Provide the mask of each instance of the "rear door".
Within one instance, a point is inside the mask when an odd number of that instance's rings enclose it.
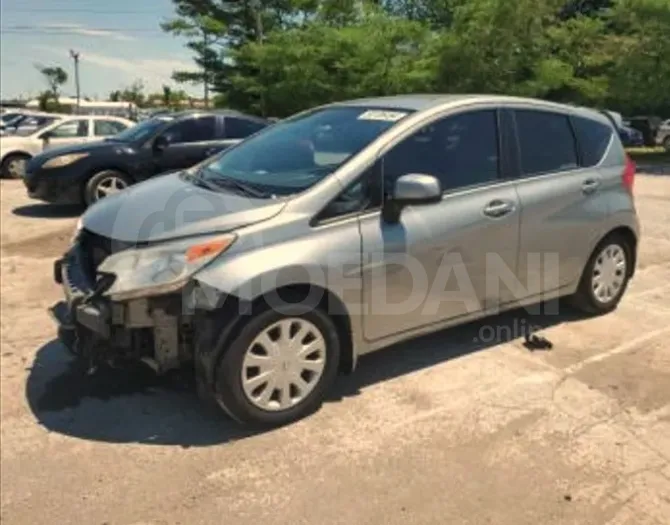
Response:
[[[612,139],[613,130],[610,126],[600,125],[602,133],[593,135],[588,121],[577,121],[567,113],[542,110],[516,108],[514,114],[519,152],[519,179],[517,187],[522,211],[519,260],[520,287],[516,296],[540,298],[540,294],[569,287],[579,280],[594,237],[598,233],[601,222],[608,214],[608,205],[603,196],[603,175],[596,166],[604,155]],[[584,148],[578,147],[577,134],[592,133],[588,144],[584,138]]]
[[[154,151],[154,174],[185,169],[190,167],[206,159],[215,153],[219,144],[217,139],[222,131],[222,121],[220,117],[213,115],[204,115],[196,117],[190,117],[176,122],[166,128],[161,134],[168,139],[169,145],[162,151]]]

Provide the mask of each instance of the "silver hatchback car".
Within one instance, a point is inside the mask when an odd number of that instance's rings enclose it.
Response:
[[[543,305],[563,295],[589,315],[608,312],[617,306],[635,269],[639,232],[633,197],[634,168],[608,118],[595,111],[536,100],[496,96],[409,95],[348,101],[315,108],[274,124],[234,147],[190,169],[141,183],[92,206],[81,219],[68,252],[55,263],[54,278],[64,289],[65,299],[51,309],[66,347],[93,366],[110,360],[143,360],[160,373],[193,362],[200,393],[241,422],[263,426],[282,425],[317,410],[338,372],[353,370],[359,356],[410,338],[521,306]]]

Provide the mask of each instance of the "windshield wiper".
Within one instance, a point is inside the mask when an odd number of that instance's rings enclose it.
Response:
[[[271,194],[248,184],[240,181],[231,177],[221,176],[220,175],[208,182],[212,182],[215,184],[226,187],[233,187],[245,194],[257,198],[267,198],[271,197]]]
[[[183,177],[188,180],[201,187],[203,187],[212,191],[218,192],[221,188],[215,184],[207,180],[188,172],[183,172]]]
[[[203,166],[198,172],[196,178],[206,181],[207,183],[215,185],[219,188],[233,188],[242,193],[255,198],[268,198],[273,196],[269,193],[264,191],[248,183],[242,182],[235,178],[222,175]],[[207,173],[211,174],[212,178],[205,178],[203,175]]]
[[[231,177],[227,177],[216,174],[215,178],[206,178],[202,177],[203,171],[207,171],[204,167],[196,174],[185,172],[184,177],[196,184],[206,188],[212,191],[219,191],[223,188],[232,188],[246,195],[256,198],[268,198],[273,195],[239,181]]]

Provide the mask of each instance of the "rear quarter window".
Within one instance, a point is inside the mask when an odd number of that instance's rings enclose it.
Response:
[[[574,169],[578,167],[578,157],[576,147],[575,138],[567,115],[541,110],[515,110],[515,117],[520,150],[520,156],[522,172],[526,176],[531,176]]]
[[[580,117],[573,117],[572,121],[576,136],[578,141],[581,154],[581,165],[584,167],[590,167],[598,165],[603,159],[611,142],[613,134],[613,129],[609,125],[586,118]]]

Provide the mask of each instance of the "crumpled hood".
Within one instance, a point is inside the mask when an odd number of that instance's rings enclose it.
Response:
[[[218,192],[197,186],[190,181],[182,178],[182,172],[160,176],[133,186],[116,195],[104,198],[91,207],[82,217],[83,228],[96,234],[126,243],[154,242],[201,234],[224,232],[266,220],[278,214],[285,206],[285,202],[271,199],[256,199],[222,190]]]

